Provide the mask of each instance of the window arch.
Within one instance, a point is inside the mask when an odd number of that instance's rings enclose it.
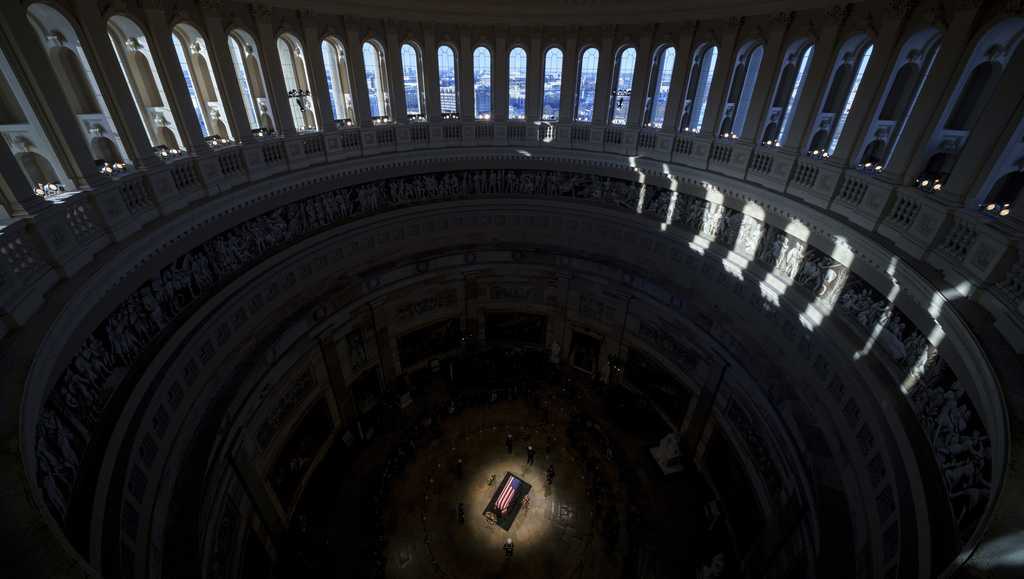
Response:
[[[421,58],[418,46],[411,43],[403,43],[400,49],[406,112],[406,116],[426,115],[423,90]]]
[[[257,50],[255,39],[246,31],[239,29],[229,31],[227,38],[228,47],[234,69],[236,81],[238,83],[250,128],[255,131],[266,132],[273,131],[275,127],[267,94],[266,85]]]
[[[592,122],[596,95],[596,88],[599,60],[599,52],[597,48],[591,47],[584,50],[580,59],[577,82],[576,99],[576,108],[575,121]]]
[[[840,49],[831,74],[828,91],[819,111],[814,126],[821,128],[811,136],[808,151],[816,151],[821,154],[833,155],[837,147],[858,92],[860,84],[874,51],[874,46],[865,35],[858,35],[847,40]]]
[[[286,88],[289,98],[289,106],[296,131],[318,130],[313,100],[310,96],[310,86],[303,47],[297,38],[289,33],[284,33],[277,38],[277,46]]]
[[[127,156],[116,126],[95,77],[75,28],[65,16],[49,5],[37,2],[28,7],[28,17],[35,29],[51,63],[72,109],[78,118],[87,142],[97,139],[102,139],[111,146],[102,149],[91,148],[94,158],[98,164],[112,164],[126,162]]]
[[[676,51],[673,46],[662,46],[657,49],[652,64],[652,71],[649,87],[644,122],[647,127],[662,128],[665,118],[665,110],[667,105],[675,63]]]
[[[527,53],[523,48],[516,46],[509,53],[508,73],[509,109],[508,114],[510,120],[523,120],[526,116],[527,61]]]
[[[771,145],[780,146],[787,136],[792,122],[794,110],[799,101],[806,83],[806,79],[814,53],[814,45],[800,40],[791,45],[783,60],[783,65],[776,83],[763,136],[763,143]]]
[[[742,47],[737,57],[733,68],[731,81],[719,134],[735,136],[742,135],[748,111],[764,54],[764,46],[759,43],[750,43]]]
[[[929,28],[915,33],[902,46],[896,58],[892,73],[889,78],[884,92],[885,96],[881,101],[866,134],[869,142],[861,148],[860,162],[863,165],[870,164],[880,170],[887,163],[903,131],[938,53],[941,39],[941,35],[937,29]]]
[[[704,45],[698,49],[691,65],[683,109],[682,124],[683,129],[695,132],[701,132],[718,56],[718,47],[714,45]]]
[[[491,118],[491,52],[487,47],[479,46],[474,50],[473,57],[474,108],[474,117],[479,120],[486,120]]]
[[[449,44],[442,44],[437,48],[438,66],[438,77],[440,108],[443,116],[457,116],[459,111],[458,70],[455,50]]]
[[[0,135],[9,145],[12,153],[26,177],[38,195],[58,193],[72,183],[60,164],[59,159],[44,129],[5,54],[0,51],[0,96]],[[9,213],[14,213],[13,207],[9,207]]]
[[[1014,58],[1024,37],[1024,17],[1011,17],[1000,20],[981,35],[965,62],[952,94],[954,95],[946,104],[938,123],[927,144],[925,153],[929,159],[925,169],[916,179],[919,184],[929,181],[932,191],[937,187],[936,182],[945,183],[979,117],[991,99],[1008,63]]]
[[[546,51],[544,59],[544,68],[542,110],[542,119],[555,121],[559,120],[561,92],[563,61],[563,51],[555,46]]]
[[[197,28],[181,22],[172,29],[172,41],[185,82],[187,91],[191,100],[204,137],[233,138],[232,132],[227,121],[226,107],[210,65],[208,48],[205,40]]]
[[[327,85],[329,101],[332,111],[332,117],[337,121],[341,121],[348,126],[355,123],[355,113],[348,57],[343,44],[336,38],[332,36],[321,41],[321,49],[325,70],[325,80]]]
[[[375,122],[389,121],[391,117],[390,112],[390,103],[386,64],[383,48],[375,41],[370,40],[363,43],[362,49],[364,64],[364,72],[366,80],[371,120]]]
[[[632,92],[637,53],[635,47],[628,47],[620,50],[616,60],[613,77],[615,81],[615,88],[611,96],[609,120],[611,124],[623,125],[627,123]]]
[[[134,21],[122,15],[115,15],[108,20],[107,28],[115,53],[136,105],[138,113],[152,145],[157,148],[172,149],[180,149],[182,143],[175,119],[172,113],[157,69],[155,65],[147,37]]]

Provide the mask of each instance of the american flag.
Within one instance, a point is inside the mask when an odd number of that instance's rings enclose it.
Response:
[[[502,513],[506,513],[516,495],[517,490],[520,485],[521,480],[511,475],[502,489],[495,503],[495,508]]]

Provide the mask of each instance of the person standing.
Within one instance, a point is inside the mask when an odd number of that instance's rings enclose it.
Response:
[[[534,465],[535,455],[536,453],[531,444],[527,448],[527,465]]]
[[[546,482],[548,485],[552,484],[553,480],[555,476],[555,472],[553,464],[550,464],[547,470]]]

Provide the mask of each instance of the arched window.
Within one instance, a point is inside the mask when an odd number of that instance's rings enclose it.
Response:
[[[801,97],[814,52],[814,45],[799,41],[791,45],[783,61],[783,66],[776,84],[771,106],[768,112],[768,119],[763,138],[765,144],[780,146],[787,135],[793,118],[793,113]]]
[[[182,144],[176,122],[168,104],[162,81],[155,66],[148,40],[142,30],[133,20],[121,15],[114,15],[108,21],[108,33],[124,75],[151,143],[154,147],[170,149],[180,148]]]
[[[615,66],[613,77],[615,81],[615,86],[610,105],[610,120],[611,124],[623,125],[627,122],[632,92],[632,88],[636,62],[636,49],[631,46],[620,51]]]
[[[526,113],[527,62],[527,53],[522,47],[514,47],[509,54],[508,80],[509,102],[509,109],[508,114],[510,120],[520,120],[525,119]]]
[[[421,70],[421,61],[419,48],[410,43],[406,43],[401,46],[400,50],[406,111],[407,116],[425,115],[425,105],[423,96]]]
[[[348,126],[355,122],[355,114],[349,66],[346,52],[341,42],[333,37],[329,37],[321,42],[321,48],[325,70],[325,79],[328,90],[328,95],[333,117],[336,121],[341,121]]]
[[[906,41],[898,54],[885,91],[885,97],[879,105],[872,123],[866,132],[868,142],[861,152],[860,163],[881,167],[887,163],[904,129],[937,55],[942,35],[935,29],[926,29],[916,33]]]
[[[491,118],[491,53],[489,49],[483,46],[479,46],[474,50],[473,57],[474,108],[474,117],[479,120],[486,120]]]
[[[959,155],[981,115],[991,100],[1008,64],[1017,57],[1024,34],[1024,18],[1018,17],[1002,18],[988,29],[977,41],[966,60],[953,91],[953,97],[947,102],[937,125],[926,144],[924,154],[930,159],[924,171],[916,177],[919,186],[926,181],[930,183],[929,189],[934,190],[946,182],[952,169],[956,166]]]
[[[827,153],[830,157],[834,153],[857,95],[859,87],[873,52],[874,47],[865,36],[860,35],[847,40],[841,48],[832,72],[829,89],[813,126],[821,127],[811,138],[808,150]]]
[[[4,54],[0,51],[0,96],[0,136],[10,147],[11,151],[27,179],[39,195],[53,194],[73,185],[59,163],[59,159],[43,127],[31,106],[31,102],[21,87],[10,63]],[[14,213],[14,207],[7,206],[8,213]]]
[[[651,127],[660,128],[664,125],[665,113],[669,95],[676,54],[675,48],[671,46],[663,46],[656,51],[652,66],[652,71],[648,93],[644,124]]]
[[[575,121],[592,122],[596,95],[596,88],[599,58],[599,50],[592,47],[584,50],[580,59],[577,84]]]
[[[702,128],[710,91],[718,56],[718,47],[713,45],[704,45],[698,49],[691,65],[683,109],[682,127],[693,132],[700,132]]]
[[[228,125],[226,108],[209,62],[209,53],[205,40],[195,27],[183,23],[175,26],[172,31],[172,41],[197,118],[204,137],[232,138],[232,132]]]
[[[459,108],[458,79],[458,71],[454,49],[445,43],[438,47],[438,79],[440,106],[442,115],[448,115],[457,116]]]
[[[289,98],[289,105],[296,131],[318,130],[313,100],[310,96],[310,87],[303,47],[298,39],[291,34],[285,33],[278,37],[277,46],[286,88]]]
[[[563,51],[554,47],[547,50],[545,54],[544,67],[542,115],[542,120],[558,120],[560,111],[561,87],[562,79]]]
[[[270,104],[267,94],[266,85],[257,50],[255,40],[249,33],[239,29],[235,29],[228,33],[228,48],[231,57],[236,79],[238,83],[250,128],[261,132],[274,131],[274,126]]]
[[[47,4],[35,3],[28,7],[28,16],[36,31],[71,107],[78,118],[87,143],[99,138],[111,146],[103,149],[92,148],[94,159],[101,164],[124,163],[127,157],[115,124],[100,90],[75,28],[64,15]]]
[[[745,124],[748,111],[764,53],[763,45],[751,43],[743,47],[738,54],[733,71],[720,130],[720,134],[737,136],[742,134]]]
[[[390,103],[387,78],[386,65],[383,48],[374,41],[365,41],[362,47],[364,67],[371,118],[376,122],[386,121],[390,120]]]

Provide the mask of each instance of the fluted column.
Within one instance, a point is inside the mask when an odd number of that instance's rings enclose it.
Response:
[[[257,29],[263,55],[265,80],[267,84],[267,93],[274,111],[279,133],[286,136],[296,135],[296,128],[293,119],[277,46],[277,39],[273,34],[271,18],[272,14],[269,9],[257,15]]]
[[[80,26],[81,39],[86,53],[92,58],[91,67],[117,126],[119,135],[136,167],[145,168],[162,163],[153,152],[153,147],[112,46],[105,22],[101,19],[94,0],[74,0],[75,15]]]
[[[989,101],[985,103],[982,113],[962,149],[947,183],[942,188],[940,196],[954,203],[961,204],[973,195],[972,186],[980,185],[987,176],[981,173],[993,156],[997,156],[1005,149],[1005,141],[1017,126],[1013,122],[1017,107],[1024,97],[1024,51],[1016,50]]]
[[[861,81],[852,107],[836,149],[832,157],[834,163],[845,165],[849,163],[855,163],[860,160],[850,158],[864,138],[865,134],[871,123],[871,119],[885,95],[881,94],[885,87],[887,77],[892,73],[893,61],[899,48],[898,42],[904,28],[902,20],[894,15],[893,18],[883,21],[881,30],[875,43],[873,53]]]
[[[33,27],[28,20],[25,7],[16,2],[0,2],[0,25],[8,42],[3,47],[13,68],[19,69],[26,84],[22,88],[37,99],[34,111],[41,124],[41,128],[55,147],[61,166],[74,183],[65,183],[68,189],[94,188],[109,181],[107,177],[99,174],[83,134],[79,128],[79,121],[71,109],[57,76]]]
[[[543,108],[543,90],[544,80],[543,76],[544,56],[541,32],[538,28],[530,32],[527,66],[526,97],[526,121],[535,122],[541,119]]]
[[[792,19],[792,14],[786,14],[781,18],[775,18],[764,49],[764,53],[755,85],[748,108],[743,130],[739,136],[741,140],[759,142],[766,123],[765,113],[777,75],[781,70],[781,62],[785,52],[783,41]]]
[[[842,24],[842,16],[828,18],[820,30],[820,36],[815,44],[813,58],[798,102],[796,103],[790,127],[784,139],[783,148],[791,152],[796,151],[803,153],[804,143],[811,129],[811,124],[821,100],[826,97],[827,85],[835,58],[837,36]]]
[[[560,91],[559,122],[564,123],[572,123],[575,119],[575,97],[579,64],[579,52],[578,31],[574,30],[566,36],[566,43],[563,49],[563,64]]]
[[[439,87],[439,76],[437,54],[438,45],[433,27],[429,25],[424,25],[423,37],[425,46],[423,48],[423,80],[427,103],[426,111],[429,121],[438,121],[441,117],[441,109]]]
[[[711,85],[707,98],[707,103],[701,128],[701,133],[713,137],[719,135],[719,121],[725,102],[727,89],[730,82],[730,73],[735,62],[737,42],[742,26],[742,19],[733,18],[731,22],[731,33],[727,35],[720,46]]]
[[[350,68],[356,123],[359,127],[366,128],[371,126],[369,100],[362,49],[362,34],[358,22],[346,22],[346,37],[348,48],[348,59]]]
[[[222,20],[219,14],[209,10],[204,10],[207,40],[207,49],[210,53],[212,72],[218,80],[218,85],[222,97],[226,101],[227,115],[238,141],[243,142],[252,142],[253,138],[233,63],[229,53],[227,37]]]
[[[492,110],[492,118],[496,121],[507,121],[509,117],[509,56],[510,46],[507,31],[500,28],[496,33],[492,56],[492,76],[491,80]]]
[[[664,122],[660,132],[667,133],[674,133],[678,131],[681,112],[681,105],[684,98],[689,68],[692,58],[692,48],[695,31],[695,23],[687,23],[678,36],[675,60],[671,84],[665,111]]]
[[[384,48],[386,57],[387,72],[390,88],[389,94],[390,100],[391,117],[393,121],[407,124],[408,120],[404,82],[404,73],[401,56],[401,43],[395,23],[390,21],[386,23]]]
[[[972,48],[971,40],[975,31],[974,20],[978,9],[970,8],[954,12],[948,27],[943,36],[939,51],[931,68],[901,136],[883,173],[888,177],[903,184],[909,184],[925,168],[929,155],[927,144],[941,121],[943,108],[953,96],[962,61]]]
[[[648,30],[640,38],[636,45],[637,55],[631,89],[630,107],[626,121],[628,127],[633,128],[640,127],[647,102],[647,98],[653,96],[647,94],[650,83],[649,81],[652,74],[656,75],[660,71],[652,71],[652,38],[653,30]]]
[[[318,126],[321,132],[337,130],[334,120],[334,113],[331,107],[328,89],[326,84],[325,65],[321,48],[321,40],[316,21],[317,15],[307,13],[302,16],[302,27],[306,70],[312,100],[315,104],[314,110]]]
[[[165,84],[164,88],[172,111],[175,115],[178,127],[185,140],[185,145],[191,152],[199,154],[209,149],[201,130],[195,109],[189,96],[183,73],[174,50],[170,30],[167,24],[168,15],[161,9],[146,9],[145,13],[151,51],[156,65]]]
[[[594,113],[592,123],[604,125],[608,123],[609,108],[612,86],[612,77],[616,55],[616,47],[614,43],[614,27],[605,27],[602,31],[599,60],[598,72],[596,80]]]

